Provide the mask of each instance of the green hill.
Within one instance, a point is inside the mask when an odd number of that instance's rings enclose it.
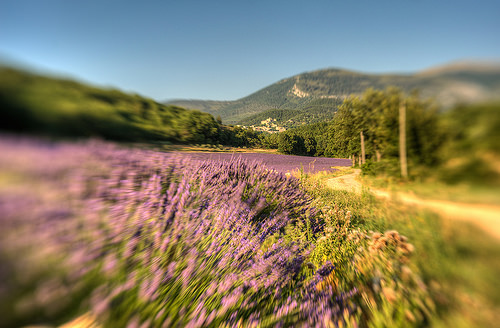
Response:
[[[160,104],[151,99],[137,95],[124,93],[118,90],[98,88],[70,80],[39,75],[12,68],[0,66],[0,130],[21,133],[29,133],[60,137],[98,137],[112,140],[135,141],[145,140],[150,141],[165,141],[185,143],[223,143],[227,130],[222,126],[209,114],[195,110],[188,110],[176,106]]]
[[[332,117],[338,105],[349,95],[361,95],[367,88],[384,89],[390,86],[395,86],[408,93],[414,90],[418,90],[423,98],[433,98],[441,105],[446,108],[462,102],[475,102],[493,99],[500,96],[500,64],[481,64],[465,63],[439,67],[414,74],[368,74],[338,69],[324,69],[300,74],[280,81],[262,89],[246,97],[233,101],[223,101],[177,100],[168,102],[168,104],[179,105],[189,108],[205,111],[215,116],[220,116],[224,122],[248,125],[257,124],[270,117],[275,119],[284,126],[299,126],[303,124],[316,122]]]

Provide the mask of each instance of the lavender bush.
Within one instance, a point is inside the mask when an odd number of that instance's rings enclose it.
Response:
[[[298,180],[270,170],[260,163],[244,161],[240,158],[224,161],[205,161],[152,151],[125,149],[101,142],[69,143],[51,143],[3,136],[0,142],[1,162],[0,208],[1,220],[0,258],[1,262],[0,308],[4,327],[40,323],[60,323],[80,313],[90,311],[103,325],[113,327],[226,326],[328,326],[351,322],[351,316],[357,309],[351,298],[358,291],[316,287],[329,273],[329,264],[312,268],[304,263],[312,250],[311,237],[323,229],[316,209],[312,206],[310,197],[300,190]]]

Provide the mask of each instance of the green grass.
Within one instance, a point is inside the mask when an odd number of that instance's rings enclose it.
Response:
[[[489,327],[500,319],[500,290],[498,286],[498,278],[500,274],[500,242],[471,224],[460,222],[445,220],[430,212],[379,200],[366,193],[359,195],[342,191],[329,190],[320,180],[306,177],[302,179],[304,188],[321,203],[337,207],[345,211],[351,211],[354,226],[364,230],[384,231],[394,229],[406,236],[415,247],[415,253],[411,261],[420,274],[436,307],[436,311],[428,325],[436,327]],[[371,325],[376,326],[375,319]]]

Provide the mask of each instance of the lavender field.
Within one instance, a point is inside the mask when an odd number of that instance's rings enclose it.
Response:
[[[431,316],[433,305],[423,284],[409,259],[414,250],[407,238],[392,230],[383,234],[363,229],[348,211],[319,202],[302,189],[298,180],[282,173],[285,166],[279,162],[271,171],[263,164],[247,159],[263,159],[262,155],[232,158],[201,155],[183,155],[117,147],[113,144],[94,141],[75,143],[55,143],[25,138],[2,137],[0,144],[0,303],[0,327],[17,327],[31,325],[59,325],[84,314],[93,317],[101,327],[356,327],[391,319],[398,324],[418,326]]]
[[[255,161],[260,163],[275,171],[283,173],[297,171],[301,170],[306,173],[314,173],[322,171],[333,171],[332,167],[345,166],[351,166],[352,162],[348,159],[331,158],[321,157],[313,157],[289,155],[258,153],[240,153],[236,154],[228,153],[184,153],[183,155],[197,160],[220,161],[230,161],[233,159],[240,158],[246,161]]]

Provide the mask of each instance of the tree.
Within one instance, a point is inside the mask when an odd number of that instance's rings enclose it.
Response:
[[[279,138],[278,145],[278,151],[283,152],[281,153],[287,154],[304,155],[305,153],[304,139],[295,133],[286,131],[286,132],[281,133]]]
[[[366,158],[372,162],[379,159],[386,160],[384,165],[393,165],[398,162],[399,152],[399,104],[404,101],[407,105],[407,147],[408,165],[416,166],[435,165],[440,161],[437,152],[442,143],[443,135],[438,126],[439,119],[436,106],[428,101],[422,101],[416,92],[406,97],[398,88],[389,88],[383,91],[370,89],[366,90],[362,97],[348,97],[339,108],[334,118],[327,128],[324,137],[325,148],[324,152],[325,156],[348,157],[353,154],[358,156],[361,152],[360,133],[363,132],[366,154]]]

